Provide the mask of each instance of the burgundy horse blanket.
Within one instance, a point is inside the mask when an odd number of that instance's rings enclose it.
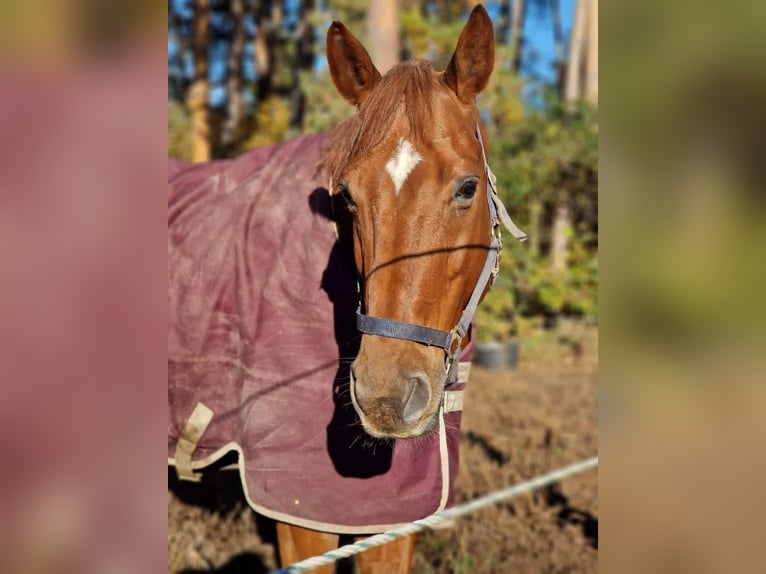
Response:
[[[197,472],[233,451],[238,452],[238,466],[246,499],[253,509],[274,519],[315,529],[341,533],[371,533],[430,515],[451,504],[458,463],[459,424],[468,363],[462,363],[460,382],[446,390],[439,430],[424,438],[383,442],[366,435],[350,402],[348,368],[358,349],[360,335],[354,325],[358,299],[355,269],[337,243],[326,182],[315,166],[329,135],[306,135],[288,143],[255,149],[235,159],[195,165],[169,160],[168,234],[169,310],[168,351],[168,457],[182,478],[196,480]],[[462,359],[470,358],[470,344]]]

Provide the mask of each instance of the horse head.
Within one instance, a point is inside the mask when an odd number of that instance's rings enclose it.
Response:
[[[467,326],[456,330],[471,299],[478,299],[489,284],[478,285],[498,245],[493,242],[492,211],[481,125],[475,97],[487,86],[494,64],[493,27],[485,9],[478,5],[472,12],[445,72],[436,72],[426,60],[400,63],[382,76],[361,43],[340,23],[334,22],[327,33],[327,55],[332,79],[340,94],[358,109],[356,114],[338,126],[322,161],[332,180],[331,193],[345,200],[360,286],[360,310],[358,324],[363,334],[358,355],[351,368],[351,398],[366,431],[375,437],[406,438],[427,434],[437,427],[444,388]]]

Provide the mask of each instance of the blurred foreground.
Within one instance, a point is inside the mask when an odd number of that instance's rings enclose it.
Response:
[[[728,572],[763,571],[758,557],[763,529],[757,525],[766,510],[766,501],[759,491],[766,475],[763,453],[766,434],[766,303],[766,182],[763,155],[766,144],[764,35],[757,22],[764,22],[766,7],[763,2],[705,3],[685,2],[621,2],[603,18],[606,42],[609,111],[601,141],[602,173],[600,200],[602,239],[600,317],[602,349],[600,380],[601,442],[600,488],[603,524],[600,563],[607,572]]]

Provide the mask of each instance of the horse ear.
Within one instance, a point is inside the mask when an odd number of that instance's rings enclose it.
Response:
[[[369,93],[382,77],[374,65],[367,51],[342,23],[336,21],[331,24],[327,34],[326,49],[330,72],[333,81],[340,94],[351,104],[358,106],[364,101]]]
[[[482,91],[487,85],[494,66],[494,35],[492,23],[483,5],[478,5],[473,8],[468,21],[460,35],[456,49],[443,75],[443,80],[461,100],[467,103],[473,103],[476,95]]]

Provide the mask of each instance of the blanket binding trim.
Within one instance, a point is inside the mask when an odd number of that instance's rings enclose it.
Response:
[[[246,475],[246,462],[243,449],[238,442],[229,442],[205,458],[195,461],[189,459],[191,472],[200,471],[232,451],[238,452],[238,461],[219,470],[238,470],[246,501],[253,510],[272,519],[310,529],[340,534],[369,534],[388,530],[401,526],[403,523],[348,526],[305,519],[272,510],[255,503],[248,490]],[[445,509],[449,494],[449,457],[447,449],[446,428],[444,422],[444,415],[450,412],[462,410],[464,391],[445,391],[445,400],[440,408],[439,442],[442,484],[441,497],[438,507],[433,512],[434,514]],[[467,384],[471,366],[471,362],[461,362],[459,365],[460,381]],[[178,469],[179,465],[178,455],[179,449],[176,449],[176,458],[168,458],[168,464]],[[199,477],[195,476],[192,480],[199,481]]]

